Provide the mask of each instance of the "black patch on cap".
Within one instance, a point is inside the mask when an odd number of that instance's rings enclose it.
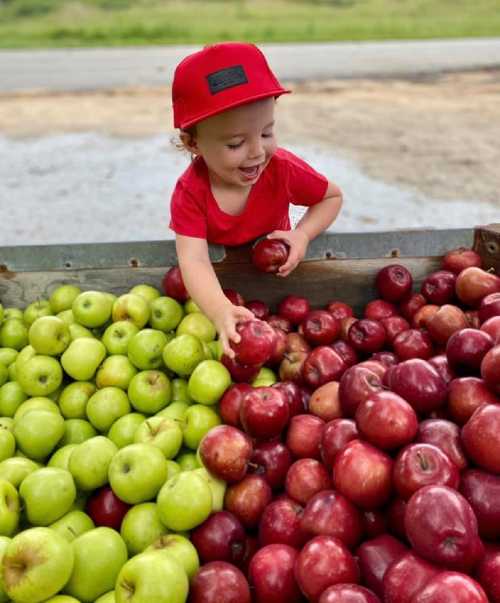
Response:
[[[237,65],[214,72],[206,76],[211,94],[213,95],[232,87],[248,83],[248,80],[242,65]]]

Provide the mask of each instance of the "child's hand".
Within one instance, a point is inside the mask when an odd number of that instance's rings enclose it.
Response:
[[[237,306],[229,302],[221,307],[217,313],[217,317],[214,321],[225,354],[232,358],[235,356],[234,352],[230,346],[230,341],[239,342],[240,336],[236,330],[237,323],[256,318],[254,314],[248,309],[242,306]]]
[[[290,248],[287,261],[280,267],[277,273],[278,276],[285,277],[291,273],[305,256],[309,242],[309,239],[303,231],[299,230],[284,231],[278,230],[269,234],[266,238],[273,239],[280,239],[286,242]]]

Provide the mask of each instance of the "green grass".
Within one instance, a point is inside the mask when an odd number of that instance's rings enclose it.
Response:
[[[0,0],[0,48],[17,48],[173,44],[199,44],[231,39],[258,42],[286,42],[403,39],[500,36],[500,0],[227,0]]]

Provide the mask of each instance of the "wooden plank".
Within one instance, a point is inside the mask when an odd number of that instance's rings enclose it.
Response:
[[[483,262],[483,267],[486,269],[493,269],[496,273],[500,275],[500,223],[498,224],[492,224],[485,226],[476,227],[474,231],[474,249],[481,255]]]

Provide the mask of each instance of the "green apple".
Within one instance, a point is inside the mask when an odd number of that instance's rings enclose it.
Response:
[[[51,356],[56,356],[61,354],[67,347],[71,340],[69,329],[65,322],[55,316],[44,316],[35,320],[29,329],[28,335],[30,344],[38,354],[43,354]]]
[[[191,398],[195,401],[201,404],[212,405],[218,402],[226,390],[231,384],[231,376],[228,370],[221,362],[214,360],[203,360],[195,369],[191,375],[188,382],[188,391]]]
[[[94,334],[87,328],[77,323],[68,325],[70,336],[72,341],[79,338],[95,338]]]
[[[71,545],[55,531],[44,527],[37,527],[22,531],[13,538],[7,547],[3,560],[3,573],[4,587],[8,595],[13,601],[20,602],[40,603],[59,592],[67,582],[72,572],[74,561],[74,555]]]
[[[20,485],[19,492],[29,522],[35,526],[47,526],[60,518],[69,511],[76,497],[76,490],[73,478],[69,471],[62,469],[50,467],[44,467],[29,474]]]
[[[128,357],[134,366],[142,370],[160,368],[163,364],[163,358],[162,356],[163,350],[167,344],[167,339],[165,334],[161,331],[153,329],[144,328],[130,339],[128,347]]]
[[[73,505],[72,510],[74,510],[85,511],[90,493],[91,492],[77,491],[77,496]]]
[[[14,415],[14,421],[17,421],[23,416],[27,413],[33,410],[45,410],[60,415],[60,411],[58,405],[54,401],[47,397],[41,396],[36,396],[38,397],[33,397],[26,400],[20,404]]]
[[[166,481],[175,475],[176,475],[181,472],[181,469],[177,462],[169,459],[167,459],[167,474]]]
[[[274,371],[267,367],[262,367],[259,371],[255,378],[252,380],[251,385],[254,387],[267,387],[271,386],[276,383],[278,379]]]
[[[89,399],[96,392],[96,387],[93,383],[86,381],[78,381],[68,384],[62,391],[58,401],[61,413],[66,419],[75,419],[73,418],[86,419],[86,407]]]
[[[189,405],[183,402],[173,402],[165,408],[156,414],[155,416],[165,417],[173,419],[177,421],[183,421],[184,419],[185,413],[189,407]]]
[[[116,321],[107,327],[101,339],[109,354],[113,355],[115,354],[126,355],[127,353],[129,340],[136,334],[139,332],[139,328],[132,322],[128,321]]]
[[[98,370],[96,376],[96,384],[98,388],[102,388],[110,386],[118,387],[126,391],[132,378],[137,374],[137,370],[126,355],[115,354],[106,358]]]
[[[0,536],[0,568],[2,563],[2,562],[5,551],[7,547],[10,542],[10,538],[4,536]],[[9,601],[9,599],[4,589],[3,580],[0,571],[0,603],[5,603]]]
[[[64,434],[64,420],[61,415],[45,410],[31,410],[15,421],[13,432],[19,449],[29,458],[36,461],[41,461],[50,455]]]
[[[23,320],[23,312],[24,311],[19,308],[13,307],[7,307],[9,308],[4,308],[4,321],[5,321],[11,318],[16,318],[22,320]]]
[[[14,424],[14,419],[10,417],[0,417],[0,429],[5,429],[9,431],[13,432]]]
[[[64,446],[72,444],[79,444],[99,434],[91,423],[83,419],[69,419],[65,421],[65,429],[64,434],[57,446]]]
[[[171,386],[169,378],[163,372],[156,370],[144,370],[136,374],[131,380],[127,391],[129,400],[135,410],[149,414],[155,414],[165,407],[170,402],[171,396]]]
[[[73,540],[72,544],[74,555],[74,566],[69,580],[63,590],[83,602],[92,602],[101,595],[113,589],[119,572],[126,562],[128,557],[126,545],[118,532],[108,527],[99,527],[84,533]]]
[[[53,392],[61,385],[63,376],[62,370],[58,360],[50,356],[42,355],[37,355],[16,367],[16,378],[25,393],[31,396],[45,396]]]
[[[114,590],[107,593],[106,593],[98,598],[94,603],[116,603],[115,592]]]
[[[94,338],[79,338],[72,341],[61,357],[61,363],[66,373],[75,380],[82,381],[87,381],[92,379],[98,367],[104,359],[106,355],[106,349],[102,342]]]
[[[71,308],[76,321],[83,326],[90,328],[98,327],[103,325],[111,318],[112,306],[112,301],[106,293],[98,291],[84,291],[75,298],[72,304]]]
[[[19,352],[16,349],[7,347],[0,347],[0,363],[7,367],[15,361],[17,356]]]
[[[129,413],[131,408],[127,394],[121,389],[117,387],[106,387],[98,390],[92,395],[87,404],[86,411],[89,420],[95,428],[101,432],[106,432],[117,419]]]
[[[71,309],[74,301],[82,291],[78,286],[70,284],[65,284],[58,287],[50,294],[49,301],[51,309],[54,314]]]
[[[37,469],[39,465],[30,459],[16,456],[0,462],[0,480],[8,480],[13,486],[17,488],[25,478],[29,474]]]
[[[116,603],[186,603],[189,585],[187,576],[180,564],[171,557],[154,552],[140,554],[127,561],[119,573],[115,588]]]
[[[11,348],[16,350],[20,350],[28,344],[28,328],[21,319],[13,318],[4,321],[0,327],[0,346]]]
[[[120,449],[111,460],[108,473],[110,486],[117,497],[129,504],[135,504],[153,499],[166,480],[167,470],[166,460],[162,452],[156,447],[149,444],[135,443]]]
[[[182,319],[184,315],[184,311],[181,305],[173,298],[166,296],[162,296],[152,301],[150,307],[151,309],[150,324],[152,328],[167,332],[175,330]]]
[[[212,511],[212,496],[210,487],[205,479],[192,471],[185,471],[168,480],[159,491],[157,500],[160,519],[169,530],[176,531],[191,530],[206,520]]]
[[[198,312],[199,313],[201,312],[201,308],[196,304],[192,298],[190,298],[185,302],[184,307],[184,309],[187,314]]]
[[[76,598],[66,595],[54,595],[56,596],[50,598],[43,602],[46,603],[81,603]]]
[[[70,511],[49,526],[49,527],[57,532],[70,543],[79,536],[95,528],[95,525],[89,515],[80,510],[70,510]]]
[[[34,348],[28,344],[18,351],[18,354],[14,363],[17,368],[23,363],[32,358],[36,356],[36,352]]]
[[[195,336],[190,334],[183,334],[177,336],[164,347],[163,354],[163,360],[166,366],[177,374],[183,376],[187,376],[191,374],[199,363],[205,359],[205,354],[202,341]]]
[[[128,293],[118,297],[113,305],[112,314],[112,318],[113,322],[127,320],[133,323],[138,329],[142,329],[148,322],[150,315],[150,303],[140,295]]]
[[[171,380],[172,392],[172,402],[183,402],[187,404],[191,404],[193,402],[188,393],[188,383],[186,379],[179,377],[177,377]]]
[[[220,360],[223,354],[223,349],[222,344],[218,339],[207,343],[207,345],[209,349],[211,354],[211,358],[217,360],[221,361]]]
[[[0,325],[3,322],[4,318],[4,308],[1,302],[0,305]]]
[[[167,533],[167,529],[160,520],[156,503],[150,502],[146,502],[132,506],[124,517],[121,524],[120,533],[127,547],[130,556],[140,553],[161,536]]]
[[[134,435],[138,427],[143,423],[146,418],[145,415],[138,413],[128,413],[115,421],[108,432],[107,437],[115,443],[118,448],[122,448],[134,442]]]
[[[20,504],[18,492],[14,486],[8,481],[4,479],[0,479],[0,535],[5,536],[12,536],[17,530],[20,514]]]
[[[176,335],[189,334],[194,335],[202,341],[207,342],[207,343],[215,339],[217,333],[214,325],[207,316],[200,312],[191,312],[186,315],[179,324],[176,330]]]
[[[108,471],[112,458],[119,450],[112,441],[104,436],[95,436],[95,437],[85,441],[78,445],[71,455],[69,462],[69,469],[74,479],[78,489],[86,491],[93,490],[102,486],[108,483]]]
[[[56,314],[57,318],[61,319],[68,327],[73,324],[77,324],[72,311],[71,309],[67,309]]]
[[[190,451],[183,450],[175,459],[179,466],[182,472],[190,471],[199,468],[201,465],[198,458],[196,454]]]
[[[129,294],[140,295],[150,303],[161,296],[161,292],[155,287],[147,284],[139,284],[130,289]]]
[[[185,413],[182,427],[184,444],[189,448],[196,450],[201,440],[208,431],[214,427],[221,424],[220,416],[210,407],[200,404],[195,404],[188,407]]]
[[[10,430],[0,429],[0,462],[13,456],[16,446],[16,442],[13,434]],[[182,442],[182,435],[181,440]]]
[[[145,551],[156,551],[169,556],[176,560],[184,569],[190,581],[197,572],[200,566],[199,556],[196,549],[190,541],[185,537],[178,534],[165,534],[156,539]]]
[[[2,386],[8,381],[9,377],[9,373],[8,369],[5,365],[1,364],[0,365],[0,387]]]
[[[38,318],[43,316],[54,315],[50,305],[49,301],[44,299],[40,299],[28,305],[25,309],[23,313],[23,318],[24,322],[28,327]]]
[[[207,471],[203,466],[192,471],[204,478],[207,482],[211,490],[212,496],[212,511],[215,512],[222,511],[224,507],[224,498],[226,490],[226,482],[223,481],[217,478]]]
[[[29,397],[26,395],[17,381],[9,381],[0,387],[0,415],[2,416],[13,417],[16,411],[22,403]]]
[[[181,427],[175,420],[163,417],[157,417],[153,416],[144,421],[137,429],[134,435],[134,443],[143,443],[150,444],[159,448],[164,455],[166,459],[172,459],[176,456],[180,449],[183,441],[183,433]]]
[[[67,444],[56,450],[51,456],[47,464],[48,467],[53,467],[68,470],[69,472],[69,460],[73,451],[77,446],[78,444],[74,443],[72,444]]]

